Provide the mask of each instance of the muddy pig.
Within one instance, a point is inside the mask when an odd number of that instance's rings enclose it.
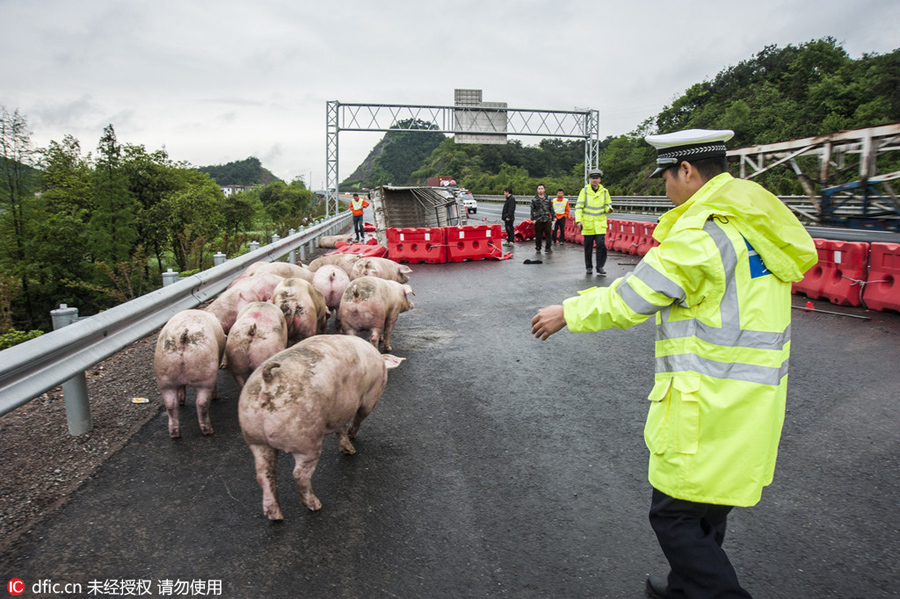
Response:
[[[336,248],[338,243],[341,242],[348,244],[352,244],[354,241],[354,236],[351,234],[342,235],[324,236],[319,238],[318,246],[321,248]]]
[[[233,285],[237,282],[247,277],[256,276],[266,273],[281,276],[285,278],[302,278],[311,282],[313,273],[307,267],[286,262],[268,262],[262,261],[253,263],[244,270],[242,274],[233,281],[229,287]]]
[[[179,312],[170,319],[159,334],[154,357],[154,369],[158,385],[168,413],[168,426],[170,437],[180,438],[179,406],[184,404],[186,386],[194,387],[196,393],[196,408],[201,430],[206,436],[214,433],[209,417],[209,403],[215,392],[219,365],[225,346],[225,335],[219,322],[213,314],[205,311],[192,309]]]
[[[283,281],[283,277],[272,274],[261,273],[261,274],[236,281],[205,309],[216,316],[219,320],[225,333],[229,332],[237,317],[238,312],[245,306],[250,303],[259,301],[264,302],[270,300],[277,285]]]
[[[306,280],[297,278],[289,278],[283,280],[276,288],[273,295],[272,301],[284,314],[288,327],[289,341],[293,343],[314,335],[324,333],[329,312],[322,293]]]
[[[329,264],[337,266],[346,272],[349,278],[354,264],[360,260],[361,256],[354,254],[327,254],[313,260],[308,267],[312,272],[316,272],[321,266]]]
[[[287,323],[281,310],[272,303],[264,302],[255,302],[247,305],[240,312],[235,323],[227,337],[225,348],[227,365],[239,387],[243,387],[250,374],[264,361],[287,347]]]
[[[336,433],[340,452],[352,456],[356,451],[351,441],[355,439],[361,423],[374,409],[386,385],[388,370],[396,367],[404,360],[389,354],[381,354],[360,338],[338,335],[319,335],[306,339],[265,361],[251,376],[242,390],[238,405],[239,422],[245,439],[254,457],[257,480],[263,491],[263,511],[270,520],[282,520],[276,485],[276,465],[279,450],[292,454],[295,460],[293,474],[300,497],[305,506],[313,511],[321,509],[321,502],[313,493],[311,479],[320,456],[324,435]]]
[[[381,339],[385,351],[391,351],[390,336],[399,314],[415,307],[406,295],[413,293],[411,286],[370,276],[365,276],[351,281],[344,293],[339,310],[339,315],[343,333],[356,336],[359,331],[366,330],[370,331],[369,340],[377,350]]]
[[[389,259],[376,257],[363,257],[354,264],[351,271],[350,276],[351,281],[362,276],[373,276],[406,284],[409,280],[408,274],[413,271],[408,266],[395,262]]]
[[[350,281],[348,276],[343,270],[336,266],[332,265],[323,265],[316,272],[313,280],[313,284],[323,295],[326,305],[332,313],[336,314],[336,326],[339,327],[340,322],[338,310],[344,292]]]

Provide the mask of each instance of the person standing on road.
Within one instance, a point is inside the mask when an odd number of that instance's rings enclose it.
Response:
[[[589,185],[585,186],[580,192],[576,202],[575,217],[575,224],[580,230],[584,238],[584,261],[587,275],[593,274],[593,258],[594,246],[596,243],[596,274],[603,276],[607,275],[604,268],[607,257],[607,250],[605,244],[605,235],[607,228],[607,214],[612,212],[611,202],[609,192],[601,185],[602,171],[596,168],[589,171]]]
[[[531,219],[534,223],[535,233],[536,252],[540,253],[543,239],[545,247],[545,253],[552,253],[551,240],[553,213],[553,209],[551,201],[545,194],[545,185],[542,183],[537,186],[537,193],[531,203]]]
[[[514,246],[515,237],[514,224],[516,204],[516,200],[513,194],[511,187],[507,187],[504,191],[506,199],[501,212],[501,218],[505,226],[507,237],[506,245]]]
[[[368,201],[361,199],[357,193],[354,193],[351,201],[351,211],[353,218],[354,233],[357,242],[364,240],[364,225],[363,221],[364,209],[369,206]]]
[[[725,142],[733,136],[733,131],[689,130],[644,138],[658,150],[656,176],[661,174],[675,207],[661,217],[653,235],[660,245],[649,250],[634,270],[605,288],[596,288],[539,311],[532,321],[532,334],[543,340],[565,327],[578,332],[630,327],[656,314],[656,374],[643,436],[650,452],[649,481],[653,489],[649,519],[671,568],[668,578],[650,576],[645,584],[650,597],[676,598],[748,597],[722,547],[729,512],[736,506],[749,507],[759,503],[763,488],[772,482],[785,409],[791,324],[791,285],[818,261],[815,244],[798,220],[779,199],[754,182],[732,178],[727,169]]]
[[[553,244],[565,242],[565,227],[567,218],[570,212],[570,208],[569,201],[565,198],[563,189],[558,189],[556,198],[553,199],[554,219],[554,225],[552,233]]]

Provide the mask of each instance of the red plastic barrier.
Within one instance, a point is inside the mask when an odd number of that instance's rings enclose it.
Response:
[[[447,248],[447,261],[452,262],[460,262],[466,260],[479,260],[487,258],[496,258],[502,256],[501,243],[501,228],[499,224],[489,225],[450,227],[444,227]]]
[[[376,227],[374,223],[368,222],[364,222],[363,224],[364,232],[376,232]]]
[[[652,223],[640,222],[640,234],[637,240],[637,245],[635,249],[635,255],[644,256],[649,250],[651,248],[659,245],[659,242],[653,238],[653,233],[656,227],[656,223]]]
[[[871,243],[868,281],[863,292],[863,300],[867,308],[881,311],[890,310],[900,312],[900,244],[892,243]]]
[[[612,249],[619,252],[624,253],[635,254],[638,243],[638,239],[640,235],[640,226],[642,223],[635,221],[623,221],[620,221],[620,234],[612,245]]]
[[[388,257],[388,248],[380,245],[370,245],[366,243],[356,243],[339,247],[335,250],[327,253],[326,255],[339,254],[355,254],[368,257]]]
[[[607,231],[605,237],[605,245],[608,251],[614,249],[615,241],[621,237],[621,221],[617,219],[607,219]]]
[[[445,231],[441,228],[389,228],[385,230],[388,242],[388,248],[391,259],[398,262],[421,263],[443,263],[447,261],[447,249],[445,241]]]
[[[868,278],[869,244],[864,242],[851,242],[817,239],[818,263],[810,270],[818,270],[811,277],[810,284],[818,279],[818,288],[807,294],[811,298],[823,297],[838,305],[860,306],[862,302],[862,288]]]
[[[514,230],[515,234],[515,241],[522,241],[534,239],[535,235],[534,224],[532,220],[525,220],[515,226]]]
[[[814,242],[816,246],[819,262],[807,271],[801,281],[792,283],[792,293],[801,293],[812,299],[818,299],[822,297],[822,290],[824,285],[825,267],[822,262],[823,246],[827,240],[824,239],[814,238]]]

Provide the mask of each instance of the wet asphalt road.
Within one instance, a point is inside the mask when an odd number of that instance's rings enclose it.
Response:
[[[581,246],[564,246],[538,264],[522,264],[535,257],[531,243],[522,243],[511,260],[411,266],[416,308],[400,317],[393,336],[394,354],[408,359],[391,374],[382,401],[360,430],[355,457],[340,455],[334,437],[328,437],[312,483],[324,509],[313,514],[300,504],[291,479],[292,458],[282,455],[277,476],[285,522],[273,524],[264,518],[250,454],[241,437],[236,415],[237,389],[227,372],[220,372],[219,400],[210,409],[215,435],[201,436],[190,396],[182,412],[182,440],[169,440],[164,409],[57,511],[0,558],[0,576],[24,580],[28,589],[35,580],[82,584],[81,597],[122,596],[88,592],[90,581],[151,580],[151,596],[160,596],[161,581],[215,581],[224,597],[402,597],[642,597],[646,574],[668,571],[647,519],[650,495],[642,430],[653,369],[653,324],[595,334],[561,332],[544,343],[530,337],[530,319],[540,306],[557,302],[603,279],[583,276]],[[787,417],[775,481],[757,507],[733,511],[725,546],[745,587],[757,598],[890,597],[900,594],[900,495],[899,316],[815,303],[819,308],[870,316],[861,320],[795,310]],[[636,257],[610,254],[609,281],[634,267]]]

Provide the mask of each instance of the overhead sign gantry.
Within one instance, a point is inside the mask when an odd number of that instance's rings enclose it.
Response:
[[[570,111],[508,108],[505,102],[482,102],[480,90],[468,90],[456,89],[454,106],[438,106],[383,104],[356,104],[327,101],[326,119],[326,214],[338,213],[339,155],[339,133],[346,131],[372,132],[385,131],[428,131],[455,135],[456,143],[505,144],[509,135],[585,139],[585,182],[589,170],[597,166],[599,154],[599,111],[590,109],[577,109]]]

